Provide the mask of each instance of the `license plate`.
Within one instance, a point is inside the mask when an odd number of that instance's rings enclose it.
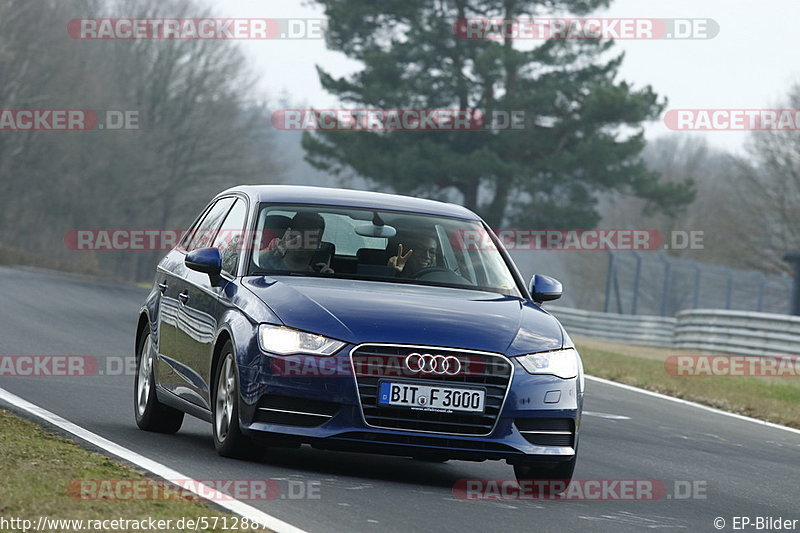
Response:
[[[445,412],[459,411],[464,412],[484,412],[485,391],[481,389],[470,389],[442,386],[431,386],[413,383],[397,383],[382,381],[379,386],[378,404],[384,406],[397,406],[408,407],[414,410]]]

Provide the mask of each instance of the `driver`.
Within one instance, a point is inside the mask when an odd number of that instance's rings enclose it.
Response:
[[[400,277],[413,278],[417,273],[426,268],[435,267],[437,262],[438,243],[434,237],[426,233],[410,235],[408,237],[399,239],[401,241],[397,246],[397,254],[389,258],[388,262],[388,266],[394,267]]]

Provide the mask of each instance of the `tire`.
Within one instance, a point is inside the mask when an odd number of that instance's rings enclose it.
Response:
[[[252,459],[257,457],[262,451],[256,443],[241,432],[239,421],[239,390],[238,377],[232,343],[228,340],[222,348],[220,357],[214,371],[214,382],[212,404],[212,420],[214,444],[219,456],[243,459]]]
[[[570,460],[562,462],[552,463],[519,463],[514,465],[514,472],[518,482],[525,480],[536,480],[563,481],[563,489],[561,484],[550,483],[546,485],[544,496],[556,495],[565,491],[572,479],[576,463],[577,455]]]
[[[148,331],[137,346],[136,363],[136,370],[134,382],[134,410],[137,426],[141,429],[147,431],[170,434],[175,433],[180,429],[184,418],[183,412],[161,403],[157,400],[155,373],[155,350],[153,346],[151,335]]]

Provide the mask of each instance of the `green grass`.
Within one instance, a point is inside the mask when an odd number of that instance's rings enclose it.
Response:
[[[587,374],[685,399],[724,410],[800,429],[800,378],[710,377],[678,377],[669,375],[665,368],[663,359],[653,356],[654,349],[643,348],[641,356],[620,353],[612,350],[593,346],[588,342],[576,342]],[[626,347],[626,352],[635,351],[633,347]]]
[[[9,519],[13,517],[37,521],[40,515],[55,519],[87,519],[91,520],[116,519],[142,520],[148,517],[177,520],[181,518],[214,517],[227,517],[229,528],[234,515],[222,512],[203,502],[187,498],[164,501],[151,501],[139,499],[89,501],[80,499],[73,490],[69,490],[71,482],[83,480],[121,480],[148,479],[141,472],[98,453],[87,451],[73,442],[52,433],[31,422],[18,418],[8,411],[0,409],[0,509],[0,516]],[[197,529],[197,531],[224,531],[220,526],[216,529]],[[127,531],[117,529],[100,531]]]

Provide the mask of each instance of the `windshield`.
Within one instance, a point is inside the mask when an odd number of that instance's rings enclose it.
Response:
[[[355,208],[262,204],[259,209],[255,231],[255,244],[250,259],[249,273],[255,275],[305,275],[452,287],[495,292],[517,297],[521,295],[509,267],[480,222],[439,216]]]

